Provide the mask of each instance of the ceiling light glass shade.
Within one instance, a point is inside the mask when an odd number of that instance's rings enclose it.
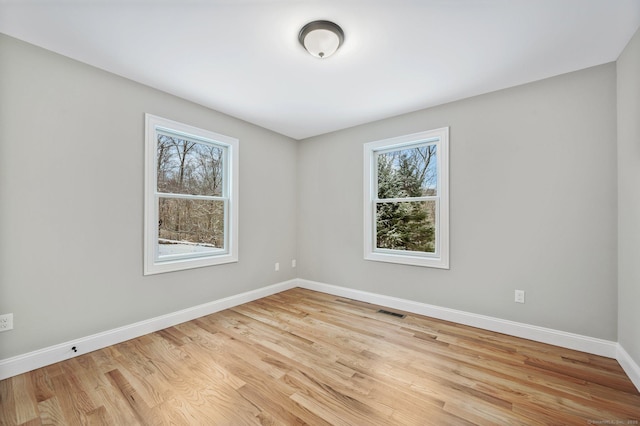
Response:
[[[328,21],[313,21],[304,26],[301,30],[298,37],[300,42],[311,55],[320,58],[326,58],[334,54],[344,41],[344,34],[341,28],[335,23]]]

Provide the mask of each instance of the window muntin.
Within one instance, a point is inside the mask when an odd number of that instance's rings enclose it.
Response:
[[[448,268],[448,128],[434,130],[365,144],[365,259],[432,267]]]
[[[145,262],[145,275],[237,261],[237,155],[238,143],[236,139],[147,114],[146,145]]]

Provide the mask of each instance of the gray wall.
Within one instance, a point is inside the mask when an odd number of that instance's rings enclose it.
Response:
[[[298,159],[298,253],[300,278],[312,280],[610,340],[617,341],[617,211],[616,134],[616,66],[612,63],[301,141]],[[451,270],[443,270],[363,261],[363,202],[362,149],[366,142],[442,127],[450,126],[450,184]],[[514,289],[526,290],[526,305],[514,303]]]
[[[56,344],[293,278],[297,275],[290,266],[295,254],[296,188],[295,164],[297,148],[294,140],[2,35],[0,37],[0,313],[14,313],[15,330],[0,334],[0,359]],[[239,263],[143,277],[143,184],[144,116],[147,112],[238,138],[240,142],[240,180]],[[280,272],[273,272],[276,260],[281,264]]]
[[[618,219],[619,285],[619,300],[618,323],[619,342],[632,357],[636,364],[640,365],[640,270],[639,250],[640,246],[640,29],[632,39],[618,60],[617,66],[618,102],[618,183],[619,192]]]
[[[12,356],[279,282],[298,277],[617,341],[618,299],[617,280],[620,273],[620,341],[636,361],[640,360],[639,315],[632,302],[640,297],[640,269],[632,256],[637,253],[640,204],[636,188],[639,176],[638,34],[620,58],[617,76],[619,118],[616,122],[616,65],[609,64],[301,141],[294,140],[2,35],[0,40],[0,313],[14,312],[15,330],[0,334],[0,360]],[[142,273],[144,112],[155,114],[240,138],[240,263],[144,277]],[[450,125],[451,129],[451,270],[442,270],[363,261],[362,146],[366,142]],[[513,303],[513,289],[527,290],[527,304]],[[620,153],[616,159],[616,124],[620,137]],[[290,259],[298,258],[298,270],[290,269]],[[617,234],[619,181],[620,230]],[[282,265],[279,273],[272,270],[276,260]]]

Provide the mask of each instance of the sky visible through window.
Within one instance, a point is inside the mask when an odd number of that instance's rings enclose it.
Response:
[[[421,197],[433,197],[438,195],[437,147],[431,143],[397,150],[377,153],[377,191],[378,199],[375,212],[376,222],[376,247],[380,249],[400,250],[414,252],[434,253],[436,249],[437,203],[434,199],[415,199]]]
[[[210,197],[222,197],[224,193],[224,165],[225,149],[213,144],[196,141],[181,137],[159,133],[157,141],[157,180],[159,223],[158,248],[159,257],[180,254],[206,254],[224,249],[225,209],[225,201],[221,199],[206,199]],[[180,198],[175,196],[191,195],[196,197]]]
[[[437,163],[436,158],[437,152],[436,145],[426,145],[408,148],[378,154],[378,197],[382,199],[386,198],[413,197],[437,195]],[[391,179],[389,182],[381,182],[381,179]]]

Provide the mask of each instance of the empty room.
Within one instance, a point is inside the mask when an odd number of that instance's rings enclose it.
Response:
[[[0,0],[0,425],[324,425],[640,425],[640,0]]]

